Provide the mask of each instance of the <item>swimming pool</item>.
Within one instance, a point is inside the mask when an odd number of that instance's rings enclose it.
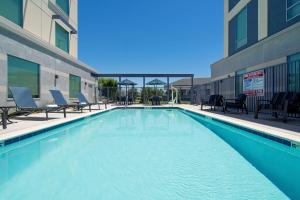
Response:
[[[300,177],[300,151],[288,146],[259,136],[229,125],[189,112],[179,109],[117,109],[53,129],[37,136],[0,148],[0,199],[10,200],[19,199],[154,199],[278,199],[300,199],[299,183]]]

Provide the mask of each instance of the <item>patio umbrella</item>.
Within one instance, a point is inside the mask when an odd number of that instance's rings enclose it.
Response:
[[[155,79],[147,83],[147,85],[154,85],[154,87],[157,87],[159,85],[166,85],[166,83],[158,79]]]
[[[147,85],[153,85],[155,89],[156,89],[158,85],[166,85],[166,83],[158,79],[155,79],[147,83]],[[155,90],[156,95],[157,95],[157,91]]]
[[[126,88],[126,107],[128,103],[128,86],[131,86],[138,85],[132,81],[131,81],[127,79],[124,80],[118,83],[118,85],[125,86]]]

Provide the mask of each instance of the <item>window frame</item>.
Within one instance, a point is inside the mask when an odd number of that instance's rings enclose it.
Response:
[[[22,60],[26,62],[29,62],[37,65],[38,67],[38,91],[37,89],[38,93],[38,97],[34,97],[34,96],[33,94],[33,99],[39,100],[41,97],[41,65],[38,63],[15,56],[16,55],[7,54],[7,77],[6,84],[7,86],[6,99],[10,101],[11,100],[14,98],[10,97],[9,96],[9,67],[8,63],[9,57],[18,58],[16,59]],[[32,90],[31,91],[32,93]]]
[[[58,0],[55,0],[55,3],[63,12],[65,14],[69,17],[70,13],[70,1],[68,0],[66,0],[67,4],[67,12],[59,5]]]
[[[235,22],[234,22],[236,25],[235,39],[234,44],[235,50],[237,50],[243,47],[248,44],[248,9],[246,5],[235,17]],[[238,45],[237,34],[238,36],[238,27],[239,29],[238,23],[238,19],[239,15],[240,15],[244,12],[246,12],[246,34],[245,41],[242,45]]]
[[[59,49],[69,54],[70,52],[70,33],[62,26],[56,22],[55,25],[55,46]],[[57,41],[57,27],[58,27],[67,33],[67,51],[59,47],[58,48]]]
[[[228,0],[228,12],[231,12],[237,5],[238,3],[239,5],[240,0],[235,1],[237,2],[232,2],[232,0]]]
[[[288,0],[286,0],[286,22],[288,22],[299,16],[300,16],[300,12],[296,15],[290,18],[288,16],[288,12],[296,6],[300,6],[300,0],[299,0],[295,3],[290,6],[288,6]]]

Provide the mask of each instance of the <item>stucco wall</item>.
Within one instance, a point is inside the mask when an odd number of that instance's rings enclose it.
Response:
[[[70,31],[67,26],[59,20],[52,20],[53,11],[48,8],[49,1],[55,2],[55,0],[24,0],[24,4],[23,9],[24,19],[23,28],[28,31],[32,33],[36,37],[54,46],[55,46],[55,23],[57,23],[63,27],[66,31]],[[70,5],[69,22],[73,27],[77,29],[78,25],[78,9],[77,0],[70,0]],[[78,34],[70,34],[69,47],[69,54],[77,59],[78,53]]]
[[[69,74],[73,74],[81,77],[81,91],[88,97],[91,102],[94,102],[94,94],[90,92],[89,84],[93,85],[92,91],[94,91],[96,85],[95,80],[91,75],[90,71],[82,69],[76,67],[60,58],[49,55],[42,52],[37,49],[28,46],[18,41],[12,39],[0,33],[0,105],[7,105],[7,55],[11,55],[36,63],[40,64],[40,98],[36,99],[39,104],[43,104],[52,103],[53,100],[49,92],[49,89],[58,89],[62,91],[66,99],[69,99]],[[60,77],[57,79],[56,88],[54,85],[55,73]],[[13,102],[8,101],[9,105]]]
[[[211,65],[212,75],[212,80],[217,78],[233,72],[251,67],[258,65],[278,59],[300,52],[300,45],[295,41],[300,41],[300,22],[290,27],[261,41],[250,47],[232,56],[221,60]],[[276,64],[282,64],[280,63],[273,63]]]

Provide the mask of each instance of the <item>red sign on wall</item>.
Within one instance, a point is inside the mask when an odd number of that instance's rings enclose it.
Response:
[[[252,72],[244,74],[243,77],[243,93],[248,95],[251,96],[264,96],[264,72],[263,70],[259,70],[259,71]]]

